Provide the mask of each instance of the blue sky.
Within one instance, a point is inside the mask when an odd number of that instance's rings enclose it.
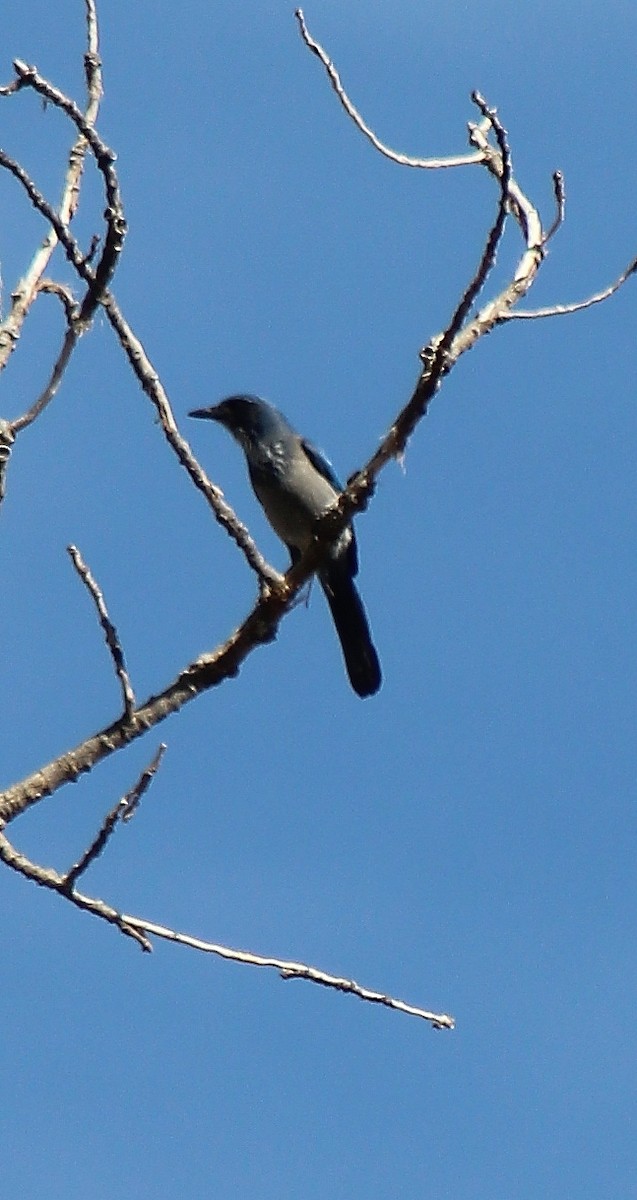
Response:
[[[636,296],[634,281],[606,305],[567,319],[508,325],[484,341],[456,367],[399,465],[386,469],[371,508],[358,522],[360,582],[385,672],[381,694],[362,703],[348,688],[327,610],[317,589],[233,680],[16,823],[15,843],[44,864],[69,866],[164,738],[169,751],[148,797],[86,879],[86,888],[125,910],[215,941],[308,962],[457,1018],[453,1034],[324,990],[159,943],[150,957],[108,928],[5,870],[0,875],[3,922],[3,1170],[7,1194],[75,1198],[321,1197],[593,1200],[630,1195],[635,1175],[635,598]],[[111,0],[100,13],[106,92],[99,129],[116,150],[130,233],[113,290],[161,374],[186,437],[273,562],[286,562],[249,489],[240,452],[220,430],[186,421],[187,411],[241,388],[266,395],[347,474],[368,457],[415,382],[419,347],[444,326],[478,260],[497,196],[485,172],[412,173],[381,160],[346,121],[316,62],[301,45],[290,4],[132,4]],[[1,756],[7,785],[114,719],[120,698],[92,610],[64,551],[78,544],[105,591],[139,698],[164,686],[187,660],[219,643],[251,608],[254,580],[171,454],[101,317],[79,347],[54,405],[17,443],[3,510]],[[340,4],[305,3],[307,24],[335,59],[353,99],[385,140],[415,155],[462,152],[473,87],[482,90],[509,130],[517,178],[546,216],[552,212],[551,171],[565,172],[568,214],[530,299],[534,305],[579,299],[611,281],[636,253],[634,144],[636,9],[629,3]],[[82,96],[83,4],[28,2],[3,17],[3,80],[17,55],[61,85]],[[69,133],[58,115],[23,94],[1,103],[2,143],[55,199]],[[3,379],[2,416],[17,416],[44,385],[60,336],[59,313],[45,298],[34,311]],[[9,179],[0,179],[4,300],[29,260],[40,225]],[[103,198],[90,172],[77,228],[86,245],[99,225]],[[509,229],[491,286],[507,278],[520,243]]]

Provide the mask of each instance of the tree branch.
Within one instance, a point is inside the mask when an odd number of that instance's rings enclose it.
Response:
[[[440,169],[480,164],[484,159],[480,153],[469,155],[422,159],[409,156],[391,149],[379,139],[350,100],[342,84],[339,73],[321,45],[311,36],[305,22],[303,11],[299,8],[294,12],[301,36],[309,50],[320,60],[324,67],[331,85],[345,111],[357,127],[371,143],[375,149],[385,157],[397,164],[420,169]]]
[[[124,718],[130,719],[135,709],[135,696],[126,667],[123,652],[117,631],[109,616],[103,594],[76,546],[68,545],[67,551],[80,578],[88,590],[94,602],[98,616],[122,691]]]
[[[87,145],[87,138],[82,134],[76,141],[70,151],[58,216],[40,245],[26,273],[12,293],[12,304],[10,312],[0,327],[0,371],[4,368],[19,339],[23,323],[37,293],[37,288],[58,243],[60,229],[64,229],[73,218],[79,203],[80,185]],[[86,15],[87,47],[84,61],[87,86],[87,100],[83,120],[86,129],[92,128],[97,118],[102,92],[102,85],[97,16],[94,0],[85,0]],[[0,95],[7,96],[15,94],[25,85],[19,76],[12,83],[0,90]],[[3,154],[0,158],[0,164],[15,173],[13,160]],[[21,167],[22,177],[29,179]]]
[[[362,1000],[380,1005],[427,1021],[436,1029],[454,1029],[454,1018],[444,1013],[437,1013],[412,1005],[383,993],[363,987],[353,980],[332,975],[308,964],[255,954],[200,939],[144,919],[119,912],[103,901],[82,894],[73,889],[69,890],[67,882],[70,874],[64,877],[51,869],[44,869],[32,863],[13,848],[4,834],[0,832],[0,859],[33,882],[59,893],[79,908],[114,925],[124,934],[137,940],[144,950],[151,951],[150,935],[234,962],[250,966],[274,969],[285,979],[300,979],[356,996]],[[116,809],[105,820],[117,821]],[[97,843],[104,830],[103,826],[93,846]],[[111,833],[104,833],[106,841]]]
[[[63,877],[63,892],[72,893],[75,889],[76,881],[88,868],[104,850],[118,823],[130,821],[139,804],[141,798],[150,785],[159,767],[166,749],[166,743],[161,743],[151,762],[143,771],[134,786],[107,814],[96,836],[80,858]]]
[[[58,391],[65,371],[80,336],[76,324],[78,309],[69,290],[56,282],[42,279],[37,286],[37,292],[53,294],[60,300],[65,312],[67,327],[59,354],[54,365],[47,385],[32,406],[23,414],[11,423],[12,430],[15,435],[37,419]]]
[[[545,234],[545,245],[549,242],[562,225],[565,219],[565,210],[566,198],[564,178],[562,172],[558,170],[554,172],[552,178],[555,202],[556,206],[556,214],[553,223]]]
[[[549,306],[530,311],[519,310],[501,315],[500,320],[526,320],[568,315],[587,309],[605,301],[617,292],[630,277],[637,272],[637,259],[634,259],[613,283],[606,288],[581,301],[568,304]]]
[[[124,317],[113,294],[107,288],[99,298],[135,375],[156,409],[160,424],[167,441],[196,486],[206,498],[218,522],[239,547],[264,586],[280,584],[282,577],[262,556],[247,529],[227,503],[220,488],[211,482],[178,429],[167,394],[143,346]],[[91,296],[89,308],[98,296],[96,273],[88,264],[87,256],[83,255],[76,240],[20,164],[0,150],[0,167],[5,167],[20,183],[34,206],[53,227],[69,261],[88,288],[80,312],[87,312],[87,297]],[[78,337],[85,331],[86,325],[81,313],[73,327]],[[19,417],[10,425],[12,432],[27,424],[24,417]],[[40,412],[45,405],[39,401],[35,403]]]

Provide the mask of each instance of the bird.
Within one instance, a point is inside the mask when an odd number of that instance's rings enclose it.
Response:
[[[227,397],[217,404],[189,411],[189,417],[213,420],[225,427],[244,451],[252,487],[272,528],[288,549],[293,566],[312,542],[317,518],[334,503],[343,489],[330,464],[314,446],[297,432],[274,406],[256,395],[238,394]],[[383,680],[364,605],[354,581],[358,571],[357,545],[352,525],[347,525],[331,546],[317,573],[320,584],[328,603],[341,647],[347,673],[353,690],[362,698],[377,694]]]

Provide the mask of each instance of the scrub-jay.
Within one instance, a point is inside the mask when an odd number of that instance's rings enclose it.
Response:
[[[293,565],[310,543],[316,519],[334,502],[342,489],[330,465],[312,445],[297,434],[280,412],[264,400],[252,395],[234,395],[213,406],[191,411],[188,416],[215,420],[227,428],[245,452],[251,484],[271,526],[288,548]],[[354,691],[362,698],[377,693],[381,683],[381,670],[377,654],[372,642],[365,610],[354,581],[358,568],[356,540],[352,527],[348,525],[330,548],[328,556],[318,572],[319,580],[328,602],[342,649],[348,675]]]

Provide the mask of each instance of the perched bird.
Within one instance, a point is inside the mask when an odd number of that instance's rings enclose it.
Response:
[[[312,445],[296,433],[279,411],[259,397],[251,395],[233,395],[212,406],[191,411],[188,416],[216,420],[230,432],[245,452],[251,484],[271,526],[287,547],[294,565],[311,542],[316,519],[335,501],[342,488],[330,465]],[[376,693],[381,686],[381,668],[372,640],[364,607],[354,581],[358,568],[356,540],[352,527],[348,525],[331,547],[328,556],[318,572],[319,580],[328,602],[341,646],[349,679],[355,692],[362,698]]]

